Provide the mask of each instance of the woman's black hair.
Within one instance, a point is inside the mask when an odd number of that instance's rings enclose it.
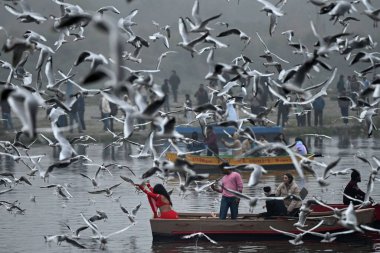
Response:
[[[294,178],[292,175],[293,174],[287,173],[283,174],[287,176],[289,180],[289,184],[291,184],[293,182]]]
[[[171,206],[172,206],[172,204],[170,196],[163,185],[161,184],[156,184],[153,189],[153,193],[159,194],[165,196],[168,200]]]

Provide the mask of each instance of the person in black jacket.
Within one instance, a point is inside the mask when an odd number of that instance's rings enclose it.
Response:
[[[362,204],[358,201],[354,201],[345,196],[346,195],[353,198],[360,200],[364,200],[365,194],[358,186],[358,183],[361,182],[361,177],[360,173],[356,170],[353,170],[351,174],[351,178],[350,182],[346,185],[345,189],[344,189],[343,202],[345,205],[349,205],[351,201],[352,201],[354,205]]]

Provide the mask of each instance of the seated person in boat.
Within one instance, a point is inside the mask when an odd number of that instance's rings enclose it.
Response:
[[[251,139],[248,138],[246,139],[242,142],[242,152],[243,154],[247,152],[248,152],[255,147],[254,141]]]
[[[221,141],[224,145],[232,150],[232,155],[234,156],[238,156],[242,154],[242,145],[240,140],[239,139],[239,135],[236,131],[232,136],[233,140],[232,142],[228,142],[223,138],[222,137]]]
[[[283,181],[277,188],[275,194],[275,196],[280,197],[286,197],[290,195],[299,196],[300,196],[300,189],[298,185],[294,182],[294,178],[293,177],[290,173],[287,173],[283,175]],[[297,216],[300,208],[302,204],[301,200],[297,198],[288,198],[284,200],[285,207],[287,208],[287,215],[290,216]]]
[[[296,152],[300,154],[301,155],[306,155],[308,154],[308,150],[302,138],[298,137],[296,137],[295,140],[295,146]]]
[[[206,146],[207,144],[207,156],[219,155],[219,148],[217,142],[217,136],[215,132],[214,133],[213,128],[212,126],[208,126],[206,130],[205,141]]]
[[[288,144],[283,133],[281,133],[274,138],[274,142],[280,143],[284,145],[288,145]],[[278,148],[279,149],[275,149],[274,152],[279,156],[283,155],[287,155],[287,153],[284,149]]]
[[[158,218],[165,219],[178,219],[178,215],[172,208],[172,204],[170,196],[162,184],[156,184],[153,189],[149,183],[145,184],[147,185],[143,184],[139,185],[140,184],[136,184],[137,187],[147,194],[149,198],[152,198],[155,202],[156,207],[160,210],[159,211],[160,215],[159,214]]]
[[[283,216],[287,215],[287,209],[284,204],[284,201],[282,200],[266,200],[265,203],[266,203],[265,206],[267,210],[267,212],[260,215],[267,217],[274,216]],[[270,186],[265,186],[264,188],[263,186],[264,194],[267,197],[275,197],[275,193],[273,193]]]
[[[224,175],[220,183],[223,188],[215,187],[215,184],[211,185],[211,188],[215,191],[222,193],[222,197],[220,206],[219,219],[226,219],[229,208],[230,209],[231,215],[231,219],[236,219],[238,215],[238,210],[240,199],[233,194],[224,189],[227,188],[235,191],[242,192],[243,188],[243,183],[241,175],[237,172],[232,171],[227,169],[222,169]]]
[[[205,148],[205,147],[204,143],[198,141],[198,133],[194,131],[192,134],[191,139],[193,140],[192,143],[187,144],[187,150],[190,152],[195,152],[193,153],[198,154],[202,152]],[[200,152],[197,152],[198,151]]]
[[[344,189],[343,202],[345,205],[349,205],[351,201],[352,201],[354,205],[362,204],[360,202],[356,201],[354,201],[345,196],[346,195],[353,198],[360,200],[364,200],[365,194],[358,186],[358,183],[361,182],[361,177],[360,173],[356,170],[354,169],[351,174],[351,179]]]

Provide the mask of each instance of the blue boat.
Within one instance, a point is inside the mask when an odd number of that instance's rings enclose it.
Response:
[[[252,131],[255,133],[256,137],[263,136],[266,140],[271,141],[273,141],[275,137],[282,133],[283,133],[283,128],[280,126],[266,127],[268,126],[251,126]],[[196,132],[200,135],[202,135],[201,131],[203,130],[199,127],[183,126],[178,126],[180,127],[176,127],[176,131],[182,134],[186,137],[191,137],[192,132]],[[213,126],[214,132],[218,135],[225,135],[224,131],[223,130],[227,132],[228,134],[232,134],[237,131],[234,127],[229,127]],[[243,126],[243,128],[247,128],[245,127]]]

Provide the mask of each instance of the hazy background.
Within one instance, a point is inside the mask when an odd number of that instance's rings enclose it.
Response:
[[[292,54],[292,49],[287,46],[287,39],[281,32],[291,29],[295,31],[294,42],[301,41],[310,49],[316,40],[310,29],[310,20],[312,20],[321,35],[331,35],[342,31],[343,27],[338,23],[333,25],[329,15],[318,15],[318,8],[304,0],[289,0],[284,9],[286,15],[278,19],[278,24],[273,37],[269,37],[269,19],[264,12],[259,12],[263,5],[253,0],[240,0],[239,5],[237,0],[209,0],[200,2],[200,14],[203,19],[222,13],[220,19],[210,22],[209,26],[215,29],[211,34],[215,36],[227,29],[223,26],[215,25],[216,21],[228,22],[231,28],[239,28],[247,34],[252,37],[252,41],[242,53],[255,61],[250,67],[264,72],[263,59],[258,57],[263,53],[263,47],[254,32],[258,32],[266,42],[271,51],[290,61],[290,64],[284,64],[283,68],[289,68],[304,61],[302,56]],[[110,12],[104,14],[114,17],[116,23],[119,18],[127,16],[133,8],[140,10],[134,19],[138,25],[132,28],[135,34],[149,40],[148,37],[158,30],[152,23],[152,19],[163,25],[170,25],[171,29],[170,50],[176,50],[178,54],[171,54],[162,61],[161,72],[154,75],[157,83],[161,84],[164,78],[168,77],[172,69],[176,69],[182,80],[180,88],[186,92],[192,92],[196,90],[200,82],[205,82],[204,77],[208,70],[206,62],[207,53],[191,58],[190,53],[175,45],[181,40],[178,30],[178,17],[191,17],[191,11],[194,0],[136,0],[129,4],[121,0],[82,0],[68,2],[77,4],[89,11],[95,11],[99,8],[106,5],[113,5],[122,12],[118,15]],[[86,40],[71,42],[74,37],[67,37],[69,42],[63,45],[53,56],[55,70],[60,69],[67,71],[83,50],[88,50],[108,56],[108,41],[106,35],[99,32],[90,24],[85,29]],[[52,30],[53,21],[50,19],[42,24],[29,23],[25,24],[18,21],[15,16],[7,12],[4,8],[0,8],[0,24],[7,29],[9,33],[16,37],[21,37],[26,30],[31,29],[47,37],[49,42],[45,43],[55,49],[54,43],[58,38],[58,34]],[[150,48],[142,48],[141,57],[143,61],[140,65],[126,60],[125,65],[137,69],[154,69],[157,63],[157,59],[166,49],[159,39],[155,42],[150,41]],[[378,29],[373,28],[372,21],[367,16],[360,14],[364,7],[361,3],[355,6],[359,10],[351,15],[360,19],[360,22],[351,22],[347,31],[353,34],[364,36],[370,34],[376,42],[379,38]],[[232,59],[240,55],[244,44],[236,35],[220,38],[223,43],[230,44],[229,48],[216,50],[215,61],[230,63]],[[29,0],[33,10],[47,17],[51,15],[60,16],[59,6],[50,0]],[[337,53],[332,53],[328,62],[333,66],[338,66],[339,73],[352,74],[353,68],[348,66],[343,57]],[[80,81],[89,69],[89,63],[85,63],[77,67],[74,67],[75,79]],[[27,64],[27,69],[35,75],[34,69],[37,61],[39,52],[35,52]],[[328,76],[324,70],[318,75],[314,72],[315,82]],[[1,58],[9,61],[11,54],[2,53]],[[361,70],[369,65],[355,64],[354,68]],[[1,68],[1,79],[4,80],[8,71]],[[0,43],[4,44],[5,38],[4,33],[0,31]],[[133,47],[128,44],[125,49],[132,51]],[[198,50],[204,46],[197,46]],[[271,67],[269,71],[276,71]],[[378,3],[374,1],[375,8]],[[45,83],[47,77],[43,76]],[[5,5],[8,1],[2,1]],[[196,34],[192,38],[200,35]]]

